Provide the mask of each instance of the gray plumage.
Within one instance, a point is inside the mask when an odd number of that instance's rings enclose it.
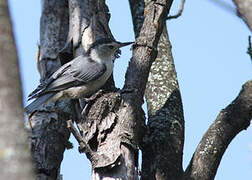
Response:
[[[41,105],[45,103],[56,94],[56,92],[53,92],[46,94],[38,98],[31,103],[29,105],[25,107],[25,111],[28,115],[29,114],[33,112]]]
[[[36,98],[34,101],[25,108],[26,113],[29,114],[33,112],[41,106],[41,105],[51,101],[56,101],[63,98],[68,98],[75,99],[92,94],[93,93],[103,86],[112,73],[113,69],[113,61],[115,57],[114,54],[120,47],[125,46],[132,43],[121,43],[107,38],[96,41],[90,48],[85,55],[81,55],[77,57],[71,61],[62,66],[54,73],[46,81],[41,84],[28,96],[29,100]]]

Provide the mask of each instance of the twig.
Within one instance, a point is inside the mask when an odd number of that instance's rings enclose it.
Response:
[[[82,137],[74,126],[73,123],[73,121],[72,120],[68,120],[67,123],[67,127],[74,136],[77,141],[78,141],[79,145],[79,152],[81,153],[86,152],[84,153],[88,152],[91,152],[91,150],[88,144],[87,144],[83,141]]]
[[[177,14],[175,15],[168,16],[167,19],[168,20],[177,18],[182,15],[183,10],[184,8],[185,0],[181,0],[181,2],[179,10]]]
[[[249,47],[248,45],[247,55],[248,53],[252,61],[252,51],[251,40],[251,36],[248,36],[248,41]]]

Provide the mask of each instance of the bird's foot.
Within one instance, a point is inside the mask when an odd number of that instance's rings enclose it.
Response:
[[[95,100],[100,97],[101,97],[101,96],[104,92],[105,91],[101,89],[98,91],[90,97],[88,98],[84,98],[85,102],[88,103],[89,103]]]

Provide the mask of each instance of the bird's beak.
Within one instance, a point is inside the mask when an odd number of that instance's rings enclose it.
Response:
[[[135,43],[133,42],[125,42],[123,43],[119,42],[119,47],[117,48],[119,48]]]

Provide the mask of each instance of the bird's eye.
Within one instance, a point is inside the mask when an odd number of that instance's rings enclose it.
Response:
[[[114,49],[114,46],[110,45],[109,46],[108,45],[109,49]]]

